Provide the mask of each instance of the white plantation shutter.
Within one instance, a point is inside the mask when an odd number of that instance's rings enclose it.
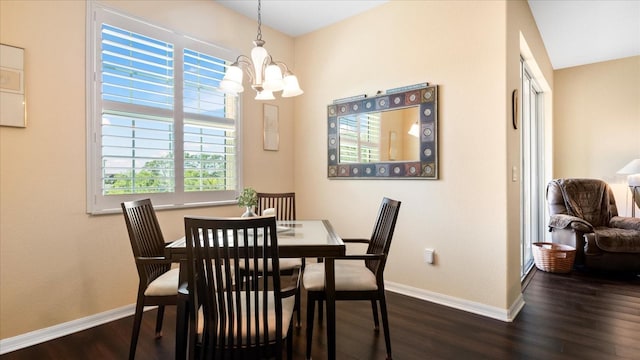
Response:
[[[172,45],[106,24],[101,24],[102,133],[102,195],[133,194],[168,192],[175,192],[174,152],[174,126],[173,115],[174,97],[173,60],[174,54]]]
[[[102,117],[102,195],[168,192],[174,192],[175,188],[174,173],[173,146],[173,119],[145,117],[137,114],[119,114],[105,110]]]
[[[173,109],[174,81],[173,45],[103,23],[101,29],[102,96],[104,100],[148,106],[154,108]]]
[[[357,114],[342,116],[340,118],[339,136],[340,140],[340,147],[339,151],[340,157],[339,162],[344,163],[367,163],[380,161],[380,113],[368,113],[364,114]]]
[[[234,190],[236,185],[235,157],[235,130],[231,128],[226,128],[220,125],[205,124],[187,120],[184,129],[184,191]]]
[[[237,176],[234,166],[236,158],[236,133],[235,129],[236,107],[234,103],[228,105],[226,97],[221,95],[217,90],[220,81],[224,76],[225,66],[224,62],[211,56],[187,49],[184,53],[184,171],[184,192],[222,190],[234,190],[237,184],[236,180]]]
[[[238,142],[239,130],[237,98],[228,96],[218,91],[219,82],[224,76],[228,64],[220,55],[232,56],[216,47],[113,12],[94,5],[95,21],[92,27],[94,44],[90,68],[92,79],[90,100],[88,175],[88,212],[95,213],[118,211],[120,202],[146,197],[150,197],[156,206],[191,206],[230,202],[236,199],[239,184],[239,171]]]

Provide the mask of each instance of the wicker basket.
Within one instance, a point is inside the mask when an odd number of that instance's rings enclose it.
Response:
[[[544,242],[538,242],[532,244],[534,260],[537,268],[543,271],[557,273],[567,273],[572,270],[575,258],[575,248],[566,245]]]

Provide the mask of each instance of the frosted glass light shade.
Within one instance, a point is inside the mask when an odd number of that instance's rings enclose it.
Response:
[[[275,100],[275,98],[272,92],[267,90],[263,90],[259,92],[258,92],[255,98],[255,100]]]
[[[224,79],[233,81],[237,83],[242,83],[243,77],[243,72],[241,68],[236,65],[232,65],[228,67],[224,77]]]
[[[285,76],[283,80],[284,86],[282,97],[292,97],[300,95],[304,93],[302,89],[300,88],[297,77],[290,73]]]
[[[267,67],[265,71],[265,77],[263,85],[263,89],[274,92],[283,90],[284,86],[282,72],[279,66],[273,63]]]
[[[223,79],[220,83],[220,90],[225,93],[235,95],[244,91],[244,87],[242,85],[230,80],[225,80]]]
[[[243,74],[242,69],[238,66],[233,65],[228,67],[224,77],[220,84],[220,90],[226,93],[235,94],[240,93],[244,91],[244,87],[242,86]]]

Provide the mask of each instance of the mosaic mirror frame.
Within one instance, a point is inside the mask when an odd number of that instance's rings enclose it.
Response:
[[[356,97],[335,101],[327,107],[328,121],[328,179],[438,179],[438,128],[437,89],[436,85],[421,84],[390,90],[383,94],[372,97]],[[419,106],[419,155],[416,160],[404,161],[389,161],[358,163],[339,163],[339,117],[345,115],[362,114],[407,108]]]

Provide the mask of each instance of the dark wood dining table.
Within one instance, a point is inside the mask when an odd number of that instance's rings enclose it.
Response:
[[[343,241],[335,232],[328,220],[297,220],[293,221],[277,221],[279,232],[278,233],[279,253],[281,258],[324,258],[325,272],[326,308],[328,359],[336,359],[336,329],[335,296],[335,273],[334,258],[345,255],[346,249]],[[187,355],[187,335],[188,327],[184,306],[178,306],[178,317],[176,323],[176,344],[175,359],[185,359]],[[185,238],[184,237],[168,244],[165,248],[166,256],[176,262],[184,263],[187,259]],[[180,276],[181,283],[186,282],[186,275],[181,266]]]

